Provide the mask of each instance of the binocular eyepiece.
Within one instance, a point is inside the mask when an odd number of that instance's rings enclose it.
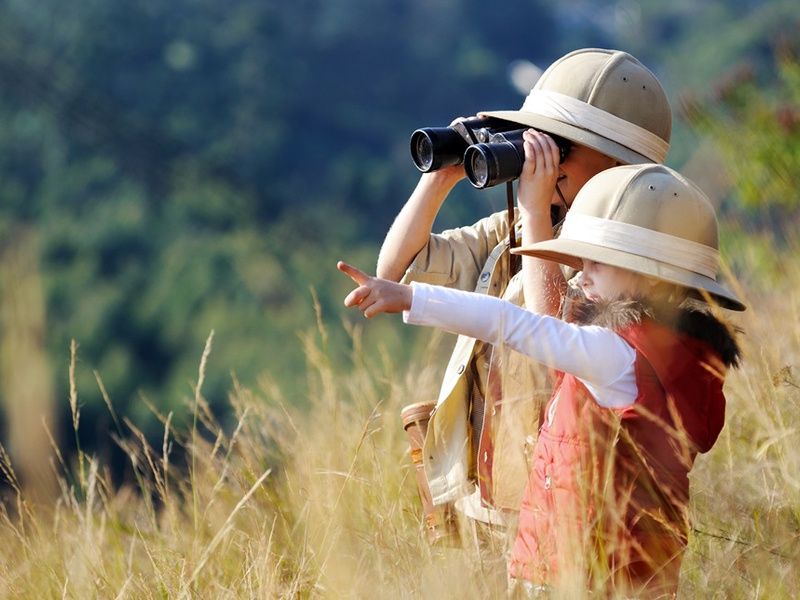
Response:
[[[516,179],[520,176],[525,159],[522,134],[528,127],[519,128],[521,124],[494,118],[481,118],[475,117],[457,122],[449,127],[419,129],[413,132],[410,142],[412,159],[419,171],[428,172],[463,163],[467,177],[474,187],[481,189]],[[558,145],[561,163],[565,159],[572,146],[572,142],[548,133]]]

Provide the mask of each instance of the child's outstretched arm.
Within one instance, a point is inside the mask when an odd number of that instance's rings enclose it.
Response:
[[[369,276],[358,269],[340,260],[336,265],[340,271],[350,277],[359,286],[349,293],[343,302],[346,307],[358,307],[367,319],[382,313],[398,313],[411,309],[412,297],[412,290],[410,286],[379,278]]]
[[[403,313],[403,320],[409,324],[433,327],[479,339],[492,344],[503,344],[549,367],[573,374],[587,384],[600,405],[621,407],[619,386],[627,404],[636,395],[628,393],[628,381],[623,375],[629,374],[636,353],[612,330],[596,326],[580,326],[548,316],[536,314],[495,297],[417,283],[407,285],[369,276],[358,269],[340,261],[336,266],[359,286],[347,295],[343,304],[348,307],[358,307],[367,318],[382,313]]]

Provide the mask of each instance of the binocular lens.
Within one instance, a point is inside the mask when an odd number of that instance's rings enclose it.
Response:
[[[433,146],[429,137],[425,135],[417,135],[412,141],[413,148],[412,153],[415,163],[419,170],[425,172],[430,171],[433,164]]]
[[[464,159],[466,174],[472,185],[479,189],[489,187],[515,179],[521,174],[524,161],[524,153],[521,135],[519,135],[519,139],[507,140],[495,142],[474,144],[466,150]]]
[[[477,188],[481,188],[485,187],[490,178],[489,173],[489,167],[485,156],[477,152],[470,154],[465,164],[465,170],[471,183]]]
[[[444,167],[459,164],[463,161],[464,152],[468,145],[467,141],[457,132],[447,126],[446,128],[429,128],[419,129],[413,132],[410,142],[412,158],[417,168],[423,172],[435,171]]]

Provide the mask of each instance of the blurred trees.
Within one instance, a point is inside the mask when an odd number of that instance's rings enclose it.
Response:
[[[62,411],[66,411],[68,347],[73,337],[79,343],[78,382],[85,449],[92,449],[111,423],[94,377],[101,376],[117,410],[154,435],[159,427],[146,405],[146,398],[164,412],[176,409],[189,397],[206,336],[215,329],[215,345],[204,391],[215,406],[231,388],[231,371],[246,385],[255,385],[261,373],[278,381],[294,401],[301,401],[306,382],[304,356],[298,333],[314,327],[311,288],[316,289],[324,319],[336,318],[347,283],[334,269],[335,259],[345,257],[370,270],[379,241],[416,177],[406,149],[408,133],[417,126],[444,123],[457,115],[521,102],[503,75],[506,64],[519,57],[550,60],[553,37],[549,13],[535,3],[518,3],[482,17],[483,7],[473,0],[374,4],[353,0],[292,2],[183,0],[167,3],[144,0],[78,0],[71,4],[6,0],[0,8],[0,231],[7,240],[22,226],[37,234],[45,293],[46,344]],[[414,334],[385,320],[369,329],[398,357]],[[451,210],[460,220],[486,211],[485,202],[467,194]],[[347,364],[343,333],[331,327],[333,355]],[[532,44],[526,19],[544,26]],[[7,278],[1,283],[6,295],[20,282]]]
[[[159,427],[143,400],[182,417],[208,331],[217,332],[204,392],[215,407],[231,387],[231,372],[246,385],[256,385],[260,377],[276,380],[294,402],[304,397],[306,370],[298,332],[313,330],[312,287],[318,296],[323,319],[337,321],[347,283],[332,266],[342,257],[371,270],[381,238],[417,178],[406,149],[408,136],[415,127],[441,124],[482,109],[517,107],[523,101],[507,79],[508,64],[523,57],[543,67],[567,51],[584,46],[620,47],[633,52],[660,75],[670,93],[696,81],[745,53],[763,62],[762,38],[775,28],[788,26],[789,2],[636,3],[575,1],[552,6],[540,0],[506,2],[488,9],[476,0],[445,0],[371,3],[357,0],[274,2],[259,0],[173,0],[77,0],[73,2],[6,0],[0,4],[0,233],[9,241],[21,227],[36,234],[45,300],[45,340],[61,410],[66,408],[69,339],[79,342],[78,384],[86,449],[91,449],[110,424],[93,372],[102,378],[116,408],[154,435]],[[503,204],[502,190],[478,192],[459,185],[436,227],[468,222]],[[400,364],[413,346],[415,332],[379,318],[365,332],[373,348],[380,342]],[[346,367],[348,344],[338,326],[329,328],[332,359]],[[672,157],[688,154],[679,136]],[[5,294],[19,282],[5,279],[0,289]]]
[[[784,252],[796,252],[800,221],[800,66],[797,38],[777,37],[769,63],[761,64],[751,60],[737,63],[723,76],[717,79],[709,92],[702,94],[687,94],[681,101],[681,113],[697,134],[711,141],[699,161],[699,168],[716,171],[723,201],[721,225],[725,233],[721,241],[731,269],[741,281],[757,281],[773,289],[785,276]]]
[[[744,205],[753,208],[763,208],[774,205],[788,209],[800,207],[798,192],[800,188],[800,63],[792,48],[787,44],[778,47],[774,62],[775,68],[769,77],[752,64],[741,64],[716,83],[713,95],[702,100],[690,96],[684,100],[683,113],[692,125],[713,139],[725,159],[726,171]]]
[[[45,311],[43,294],[38,265],[37,239],[26,227],[20,227],[0,244],[0,281],[13,282],[14,286],[4,285],[0,297],[0,392],[4,401],[5,417],[8,424],[8,442],[16,453],[14,469],[21,480],[25,482],[30,497],[36,501],[51,500],[57,494],[57,482],[49,461],[51,453],[50,440],[52,434],[54,411],[54,395],[50,368],[46,348]],[[4,474],[8,477],[7,466]]]

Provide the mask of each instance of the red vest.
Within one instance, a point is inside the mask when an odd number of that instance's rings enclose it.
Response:
[[[580,382],[570,374],[559,373],[534,453],[534,460],[522,504],[510,568],[511,576],[541,583],[558,584],[558,577],[578,572],[596,585],[619,589],[645,589],[649,592],[671,592],[677,589],[679,568],[688,533],[689,473],[697,452],[709,451],[723,426],[725,401],[722,391],[724,368],[717,354],[705,343],[648,320],[618,332],[636,350],[635,371],[638,394],[634,404],[621,410],[600,407]]]

